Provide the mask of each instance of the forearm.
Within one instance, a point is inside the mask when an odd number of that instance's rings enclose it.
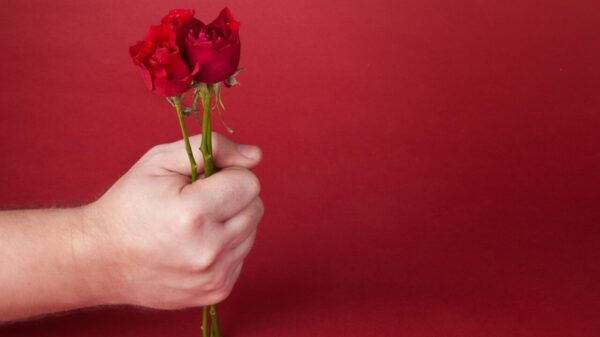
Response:
[[[65,209],[25,210],[0,212],[0,288],[0,321],[4,321],[101,304],[105,299],[101,289],[102,280],[98,262],[100,255],[95,246],[93,230],[87,223],[84,208]]]

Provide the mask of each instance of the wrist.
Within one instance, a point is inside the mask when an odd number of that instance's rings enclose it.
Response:
[[[111,247],[115,244],[110,242],[104,221],[104,217],[94,202],[87,205],[74,209],[80,219],[81,230],[78,236],[73,238],[76,249],[77,263],[81,271],[81,281],[85,288],[85,300],[89,306],[116,304],[121,304],[121,288],[119,280],[118,265]]]

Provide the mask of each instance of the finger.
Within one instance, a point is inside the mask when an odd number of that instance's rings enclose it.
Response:
[[[207,300],[206,289],[203,289],[202,294],[199,298],[203,298],[203,303],[198,304],[201,306],[218,303],[226,299],[231,292],[241,272],[243,265],[243,260],[224,266],[219,266],[221,269],[219,271],[215,271],[211,276],[215,279],[213,287],[208,289],[210,294]]]
[[[263,216],[264,208],[262,200],[258,197],[257,197],[243,210],[225,222],[223,226],[223,230],[222,234],[230,249],[238,246],[242,242],[252,235],[257,230],[257,226]]]
[[[238,279],[243,267],[243,261],[240,261],[237,266],[234,268],[230,279],[233,280],[234,284],[237,279]]]
[[[253,231],[250,236],[236,246],[231,249],[230,253],[234,258],[242,260],[246,258],[250,252],[254,244],[256,237],[256,235],[257,231]]]
[[[187,204],[185,206],[205,217],[209,220],[220,222],[224,221],[232,217],[247,207],[258,195],[260,191],[260,183],[257,177],[250,171],[244,168],[238,167],[230,167],[222,170],[209,177],[197,181],[184,187],[181,192],[182,202]]]
[[[225,271],[229,271],[233,268],[239,264],[241,264],[250,252],[254,244],[256,237],[256,230],[251,235],[237,245],[237,246],[223,252],[216,261],[211,267],[209,272],[212,275]]]
[[[262,151],[256,146],[250,145],[238,144],[217,133],[213,132],[212,137],[213,156],[216,167],[238,166],[248,168],[252,168],[259,164],[262,157]],[[184,139],[176,142],[160,145],[154,148],[149,155],[153,158],[155,163],[165,171],[190,176],[191,172],[190,160],[187,153]],[[190,146],[193,156],[197,164],[197,172],[203,172],[203,157],[200,149],[202,137],[201,135],[196,135],[189,138]]]
[[[221,168],[233,166],[238,166],[250,169],[258,165],[262,158],[262,152],[260,148],[256,146],[236,143],[217,133],[213,133],[212,141],[213,151],[213,157],[215,162],[215,166]]]
[[[202,258],[203,262],[198,263],[203,267],[199,269],[212,268],[221,260],[231,260],[230,255],[231,251],[254,235],[263,213],[263,206],[260,198],[255,198],[247,207],[225,223],[215,222],[205,222],[205,226],[202,226],[198,239],[203,243],[196,245],[202,248],[193,254]],[[212,254],[207,254],[207,252],[212,252]]]
[[[223,265],[227,265],[231,266],[243,261],[247,257],[251,250],[254,244],[256,237],[256,231],[253,231],[246,239],[241,242],[236,246],[227,251],[223,252],[223,256],[221,260]]]
[[[228,272],[228,273],[225,292],[228,294],[231,293],[232,290],[234,286],[237,281],[242,270],[243,264],[243,260],[234,265]]]

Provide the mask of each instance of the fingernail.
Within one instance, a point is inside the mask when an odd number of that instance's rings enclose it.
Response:
[[[238,152],[243,156],[250,159],[255,159],[257,158],[259,154],[259,150],[256,146],[248,145],[238,145]]]

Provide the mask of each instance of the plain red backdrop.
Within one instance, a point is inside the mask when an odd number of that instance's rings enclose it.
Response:
[[[181,138],[174,111],[163,98],[148,92],[127,50],[171,8],[196,8],[199,19],[210,20],[227,4],[242,23],[242,86],[224,92],[227,121],[236,131],[233,140],[261,145],[266,159],[256,171],[262,182],[266,212],[254,249],[232,294],[220,307],[225,336],[593,336],[600,331],[599,241],[600,237],[600,2],[596,1],[391,0],[221,1],[3,1],[0,13],[0,204],[3,208],[66,206],[95,200],[151,146]],[[105,307],[0,327],[0,336],[200,336],[200,309],[173,312]]]

